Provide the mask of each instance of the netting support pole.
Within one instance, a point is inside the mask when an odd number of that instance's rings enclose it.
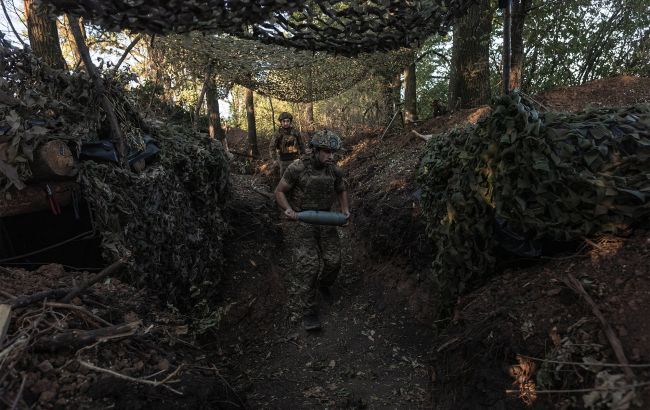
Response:
[[[511,60],[511,43],[512,7],[512,0],[502,0],[500,2],[504,9],[503,53],[503,86],[504,94],[508,95],[510,92],[510,82]]]

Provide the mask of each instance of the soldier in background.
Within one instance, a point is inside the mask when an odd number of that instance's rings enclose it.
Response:
[[[438,99],[434,99],[432,105],[432,116],[435,117],[443,115],[448,113],[447,109]]]
[[[289,306],[291,311],[292,321],[298,321],[302,315],[303,325],[306,330],[317,330],[322,327],[318,315],[318,295],[319,289],[326,297],[329,293],[329,288],[335,280],[341,267],[341,252],[339,234],[335,226],[313,225],[298,221],[298,212],[310,210],[319,211],[331,211],[337,199],[342,212],[348,220],[350,216],[347,193],[342,170],[334,163],[334,153],[342,147],[339,135],[327,130],[322,130],[315,133],[310,143],[312,153],[289,165],[275,191],[276,202],[288,219],[283,225],[284,241],[291,255],[292,267],[288,275]]]
[[[284,172],[290,164],[301,156],[305,151],[304,143],[300,134],[292,125],[293,117],[289,112],[282,112],[279,116],[280,127],[274,134],[270,142],[269,149],[270,158],[274,161],[274,166],[279,169],[281,179]]]

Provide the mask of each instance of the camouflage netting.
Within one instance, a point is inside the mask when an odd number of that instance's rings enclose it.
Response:
[[[196,316],[209,320],[211,313],[207,301],[216,292],[222,269],[223,236],[227,228],[221,210],[230,190],[228,164],[221,145],[186,129],[175,129],[161,125],[147,125],[133,107],[120,81],[109,81],[106,88],[120,121],[121,128],[131,148],[141,147],[143,133],[151,133],[160,143],[159,161],[138,174],[111,163],[83,162],[80,176],[84,198],[90,203],[97,228],[101,235],[103,252],[107,262],[122,257],[129,258],[131,279],[161,292],[173,305],[192,309]],[[83,141],[94,141],[106,134],[102,112],[91,89],[89,79],[83,75],[71,75],[63,70],[52,70],[26,52],[2,42],[0,48],[0,182],[6,196],[9,188],[21,188],[30,183],[32,154],[37,145],[51,139],[67,140],[74,153]]]
[[[0,190],[5,191],[11,187],[23,188],[32,175],[30,163],[38,146],[52,139],[67,140],[73,149],[90,130],[97,129],[100,114],[92,109],[93,94],[86,76],[79,74],[71,75],[61,70],[54,70],[38,62],[31,53],[12,47],[0,38]]]
[[[435,136],[429,141],[419,174],[419,182],[423,188],[423,212],[426,217],[428,234],[433,239],[436,255],[433,268],[443,303],[451,303],[458,294],[494,271],[495,263],[497,221],[505,222],[510,229],[528,240],[545,239],[564,241],[577,240],[601,233],[615,233],[650,215],[650,105],[639,105],[623,109],[599,109],[577,114],[538,113],[526,99],[514,95],[500,98],[493,108],[493,113],[473,127]]]
[[[328,0],[294,1],[288,0],[234,1],[218,0],[186,1],[145,1],[41,0],[52,7],[58,13],[68,12],[89,18],[94,22],[114,31],[122,29],[159,34],[186,33],[191,31],[218,32],[280,45],[302,49],[324,51],[345,55],[357,55],[363,52],[385,51],[415,45],[433,34],[446,32],[453,18],[460,16],[475,0],[411,0],[348,1]]]
[[[127,256],[131,262],[130,274],[132,281],[159,290],[161,295],[166,295],[168,302],[184,309],[191,309],[195,316],[203,318],[209,315],[209,298],[216,294],[221,277],[223,256],[223,237],[227,228],[221,210],[230,190],[228,164],[219,142],[207,140],[179,126],[172,128],[157,128],[155,136],[161,143],[160,162],[138,174],[111,164],[102,164],[91,161],[85,162],[81,173],[85,196],[90,203],[101,231],[104,256],[108,261]]]
[[[339,94],[373,75],[377,75],[392,78],[413,60],[413,50],[402,49],[384,53],[363,54],[355,58],[329,55],[325,53],[291,50],[281,46],[267,45],[251,40],[246,40],[224,35],[204,35],[193,33],[186,35],[171,35],[156,40],[156,44],[165,50],[164,57],[170,61],[179,61],[191,67],[204,67],[211,64],[221,83],[236,83],[259,92],[285,101],[302,102],[322,100]]]

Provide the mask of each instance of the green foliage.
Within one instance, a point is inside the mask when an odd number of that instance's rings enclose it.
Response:
[[[600,233],[616,233],[650,214],[650,105],[641,105],[623,109],[602,109],[576,114],[538,113],[530,102],[515,95],[500,97],[493,108],[493,113],[475,126],[436,136],[429,141],[417,180],[423,186],[422,208],[427,221],[427,232],[434,242],[435,256],[433,270],[443,304],[449,304],[461,293],[494,271],[496,241],[495,220],[505,221],[512,230],[529,240],[548,239],[562,241],[574,240]]]
[[[445,36],[443,37],[435,36],[428,39],[418,52],[418,60],[416,68],[416,80],[418,103],[418,114],[420,118],[426,118],[432,116],[432,106],[434,100],[438,100],[443,106],[447,105],[448,97],[449,75],[451,52],[451,36]]]
[[[575,0],[563,3],[561,7],[555,7],[553,2],[535,5],[527,17],[524,34],[525,58],[524,89],[532,93],[560,85],[576,85],[595,79],[625,73],[647,75],[650,71],[650,60],[647,45],[644,52],[641,45],[650,38],[650,0],[627,0],[623,1],[605,0]]]

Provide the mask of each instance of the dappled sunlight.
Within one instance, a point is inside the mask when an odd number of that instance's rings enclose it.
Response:
[[[467,121],[472,124],[476,123],[481,119],[486,116],[491,112],[491,108],[488,106],[484,106],[475,110],[467,117]]]
[[[536,385],[534,379],[534,377],[537,367],[535,363],[529,359],[518,355],[516,359],[518,363],[509,367],[508,373],[514,380],[513,385],[517,388],[505,391],[509,394],[518,396],[527,406],[531,406],[537,398]]]

